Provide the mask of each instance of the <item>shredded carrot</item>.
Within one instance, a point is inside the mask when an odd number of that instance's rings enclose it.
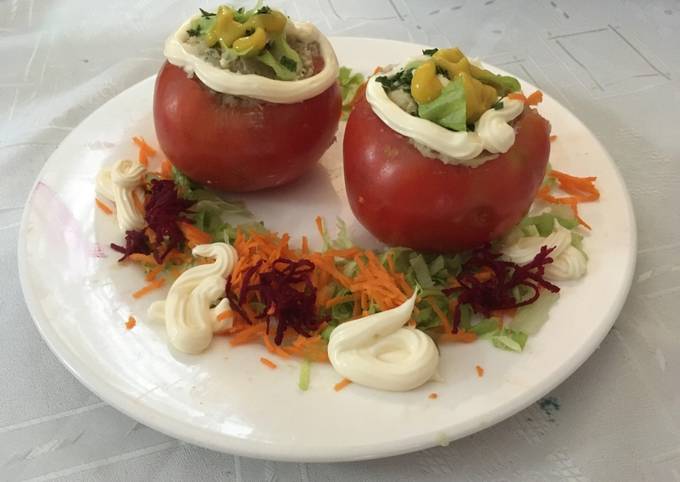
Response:
[[[564,191],[574,196],[578,202],[590,202],[598,200],[600,196],[599,190],[595,187],[594,182],[597,177],[576,177],[553,169],[550,173],[551,176],[558,180],[559,187]]]
[[[302,253],[303,255],[309,254],[309,248],[308,239],[306,236],[302,236],[302,249],[301,247]]]
[[[148,167],[149,158],[155,156],[156,150],[146,143],[146,141],[141,137],[133,137],[132,141],[138,146],[139,150],[138,160],[144,167]]]
[[[172,165],[168,159],[164,159],[161,163],[160,170],[160,176],[166,179],[171,179],[172,177]]]
[[[537,90],[528,96],[525,103],[528,105],[533,106],[537,105],[542,102],[543,98],[543,94],[542,92]]]
[[[355,301],[357,296],[353,295],[346,295],[344,296],[339,296],[332,298],[325,302],[325,308],[329,308],[338,304],[340,304]]]
[[[519,100],[525,103],[526,103],[527,99],[522,92],[513,92],[505,96],[509,99]]]
[[[446,315],[432,298],[429,297],[425,299],[432,308],[435,313],[440,320],[443,329],[445,333],[449,333],[452,329],[448,319]]]
[[[95,198],[95,201],[96,205],[103,213],[107,215],[112,215],[113,211],[109,206],[97,198]]]
[[[264,357],[260,357],[260,362],[264,365],[271,369],[275,369],[277,368],[277,364],[270,360]]]
[[[155,280],[158,274],[163,270],[163,266],[162,265],[158,265],[154,267],[146,274],[145,279],[147,281],[151,281]]]
[[[225,310],[218,315],[217,318],[218,321],[222,321],[231,317],[233,317],[234,314],[233,311],[229,310]]]
[[[561,204],[568,205],[571,209],[579,223],[589,230],[592,228],[579,216],[577,204],[578,204],[578,199],[573,196],[555,197],[549,193],[550,189],[549,185],[544,185],[538,192],[536,196],[537,198],[550,203],[557,204]]]
[[[480,378],[484,376],[484,368],[479,365],[476,365],[475,367],[477,374],[478,377]]]
[[[192,224],[184,222],[179,222],[178,225],[184,235],[191,246],[196,246],[196,245],[212,243],[213,239],[211,235]]]
[[[334,385],[334,390],[337,392],[342,390],[352,383],[351,380],[347,379],[348,378],[343,378],[342,380]]]
[[[131,315],[128,318],[127,322],[126,320],[125,326],[127,330],[131,330],[135,327],[137,322],[135,318]]]
[[[438,394],[435,392],[433,392],[428,395],[429,400],[430,399],[433,400],[438,398]]]
[[[445,333],[440,335],[438,339],[443,342],[460,342],[467,343],[474,342],[477,338],[476,333],[460,330],[456,333]]]
[[[146,285],[142,288],[132,293],[132,298],[138,299],[163,286],[165,282],[165,278],[157,278]]]
[[[266,328],[265,324],[266,323],[262,322],[257,324],[252,325],[246,328],[235,335],[229,341],[230,345],[235,346],[248,343],[255,340],[261,336],[261,334],[265,332]]]

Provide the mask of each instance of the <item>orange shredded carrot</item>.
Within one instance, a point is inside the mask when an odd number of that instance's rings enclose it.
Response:
[[[260,362],[264,365],[271,369],[275,369],[277,368],[277,364],[270,360],[264,357],[260,357]]]
[[[257,339],[261,334],[265,332],[266,327],[264,322],[252,325],[244,329],[232,337],[229,341],[230,345],[235,346],[248,343]]]
[[[128,318],[127,322],[126,320],[125,326],[127,330],[131,330],[135,327],[137,322],[135,318],[131,315]]]
[[[508,93],[507,98],[510,99],[519,100],[525,103],[526,103],[527,99],[522,92],[513,92],[509,94]]]
[[[551,176],[558,180],[559,187],[564,191],[574,196],[578,202],[590,202],[598,200],[600,196],[599,190],[595,187],[594,182],[597,177],[576,177],[553,169],[550,173]]]
[[[163,270],[163,266],[162,265],[158,265],[154,267],[146,274],[145,279],[147,281],[151,281],[155,280],[158,274]]]
[[[301,251],[302,249],[302,254],[306,254],[305,255],[309,253],[309,246],[308,239],[306,236],[302,236],[302,246]]]
[[[528,96],[525,101],[526,105],[533,106],[537,105],[542,102],[543,98],[543,94],[541,91],[537,90]]]
[[[573,196],[555,197],[549,193],[550,189],[549,185],[546,185],[539,189],[536,198],[540,199],[547,202],[555,204],[561,204],[568,205],[571,209],[579,223],[589,230],[592,228],[579,216],[577,204],[578,204],[578,199]]]
[[[479,365],[476,365],[475,367],[477,374],[478,377],[480,378],[484,376],[484,368]]]
[[[342,390],[352,383],[351,380],[347,379],[348,378],[343,378],[342,380],[334,385],[334,390],[337,392]]]
[[[433,392],[428,395],[429,400],[430,399],[433,400],[438,398],[438,394],[435,392]]]
[[[217,316],[217,320],[220,321],[222,321],[231,317],[233,317],[234,314],[232,310],[228,310],[228,309],[224,311],[223,311]]]
[[[449,333],[452,329],[452,328],[446,315],[437,304],[430,296],[424,299],[430,305],[437,316],[441,320],[442,327],[445,333]]]
[[[149,158],[155,156],[156,150],[146,143],[146,141],[141,137],[133,137],[132,141],[138,146],[139,150],[138,160],[144,167],[148,167]]]
[[[165,278],[157,278],[146,285],[140,289],[131,294],[133,298],[138,299],[163,286],[165,282]]]
[[[332,298],[325,302],[325,308],[329,308],[338,304],[340,304],[355,301],[357,296],[353,295],[346,295],[344,296],[337,296],[333,298]]]
[[[113,211],[110,207],[99,199],[95,197],[95,202],[97,207],[105,214],[110,216],[113,212]]]
[[[196,246],[196,245],[212,243],[213,239],[211,235],[192,224],[184,222],[179,222],[178,225],[180,229],[186,238],[190,245]]]
[[[160,176],[166,179],[171,179],[172,177],[172,165],[168,159],[164,159],[161,163],[160,170]]]
[[[439,336],[439,340],[443,342],[459,342],[468,343],[473,342],[477,339],[477,335],[473,332],[468,332],[460,330],[456,333],[444,333]]]

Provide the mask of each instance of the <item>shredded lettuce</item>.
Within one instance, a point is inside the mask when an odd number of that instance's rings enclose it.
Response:
[[[528,335],[532,335],[536,334],[544,323],[548,320],[550,309],[559,298],[559,294],[549,292],[544,290],[539,297],[534,303],[519,308],[516,314],[511,321],[510,326],[513,330],[522,332]]]
[[[346,249],[355,246],[350,237],[346,223],[339,216],[336,220],[336,225],[337,231],[335,240],[331,237],[325,228],[321,233],[323,245],[325,251],[332,249]]]
[[[352,103],[358,90],[366,78],[360,73],[353,73],[351,69],[343,66],[344,67],[340,67],[338,78],[341,90],[342,102],[343,119],[346,119],[352,107]]]
[[[308,359],[303,359],[300,365],[300,370],[299,381],[298,386],[300,390],[304,391],[308,390],[310,383],[310,379],[311,365]]]
[[[439,96],[430,102],[418,105],[418,116],[436,123],[446,128],[457,131],[466,131],[467,127],[466,120],[466,100],[464,86],[463,82],[461,78],[456,78],[445,86],[442,90]]]

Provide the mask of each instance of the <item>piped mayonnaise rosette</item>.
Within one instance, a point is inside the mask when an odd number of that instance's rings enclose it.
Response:
[[[143,213],[139,211],[134,199],[137,195],[140,200],[143,196],[144,175],[147,169],[138,161],[125,159],[117,161],[111,168],[104,168],[99,171],[96,180],[96,191],[102,196],[115,203],[116,211],[116,217],[119,228],[124,233],[129,230],[141,229],[145,224]]]
[[[154,302],[149,308],[149,314],[153,319],[165,323],[169,343],[178,350],[191,354],[200,353],[208,347],[215,333],[223,332],[233,325],[233,315],[221,316],[230,310],[229,302],[225,297],[215,303],[224,294],[226,279],[233,270],[238,257],[234,247],[225,243],[213,243],[195,246],[191,254],[214,259],[211,263],[195,266],[182,273],[172,285],[165,300]]]
[[[404,326],[410,318],[416,301],[416,292],[410,298],[398,307],[341,324],[332,331],[328,346],[328,356],[333,367],[339,374],[355,383],[378,389],[393,391],[406,391],[416,388],[431,379],[436,374],[439,358],[438,350],[433,340],[426,334],[418,329]]]
[[[309,77],[296,80],[282,80],[249,73],[233,72],[201,57],[190,41],[189,29],[202,15],[196,15],[189,19],[173,34],[166,41],[164,47],[164,55],[170,63],[183,69],[190,75],[196,75],[205,85],[218,92],[231,95],[251,98],[274,103],[297,103],[319,95],[331,86],[337,79],[339,69],[338,62],[328,38],[309,22],[295,22],[289,19],[285,25],[285,35],[303,42],[316,42],[319,46],[319,52],[324,64],[322,70]]]
[[[509,150],[515,142],[515,131],[511,123],[524,111],[524,103],[521,99],[507,98],[505,94],[519,90],[519,84],[515,78],[493,74],[467,58],[457,49],[435,49],[433,54],[412,58],[401,64],[371,77],[367,82],[366,99],[375,114],[391,129],[413,140],[421,152],[434,153],[427,157],[436,157],[446,164],[476,167]]]

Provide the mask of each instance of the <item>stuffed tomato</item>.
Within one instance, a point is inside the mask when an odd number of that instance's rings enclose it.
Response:
[[[311,24],[293,22],[281,12],[265,7],[247,10],[221,6],[214,12],[203,11],[189,20],[166,41],[164,52],[167,59],[157,77],[154,99],[154,122],[160,146],[172,164],[196,181],[224,191],[246,192],[281,185],[296,179],[312,168],[335,139],[341,108],[340,90],[337,84],[338,64],[332,47],[325,36]]]
[[[521,220],[531,205],[544,177],[550,150],[550,124],[535,110],[521,93],[519,82],[511,77],[494,74],[467,59],[458,49],[424,50],[423,55],[370,77],[348,120],[343,147],[345,182],[350,205],[356,217],[372,234],[385,243],[429,251],[458,251],[486,243],[502,236]]]

